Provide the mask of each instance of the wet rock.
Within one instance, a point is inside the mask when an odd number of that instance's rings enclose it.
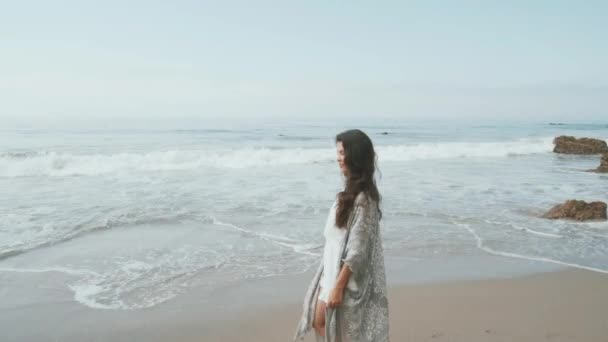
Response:
[[[607,207],[606,203],[598,201],[589,203],[579,200],[569,200],[562,204],[557,205],[543,215],[544,218],[553,219],[572,219],[580,221],[593,220],[606,220],[607,216]]]
[[[557,153],[572,154],[593,154],[608,153],[608,146],[605,141],[599,139],[587,138],[576,138],[572,136],[560,136],[555,138],[553,142],[555,145],[553,152]]]
[[[608,173],[608,153],[604,153],[602,156],[600,164],[600,166],[595,169],[589,170],[589,171],[593,172],[604,173]]]

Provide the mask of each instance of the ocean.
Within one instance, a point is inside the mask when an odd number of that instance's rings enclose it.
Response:
[[[0,298],[45,273],[61,278],[56,287],[28,286],[23,296],[36,300],[52,298],[58,286],[72,294],[73,300],[91,309],[134,310],[150,308],[174,299],[189,289],[198,288],[202,297],[217,289],[256,280],[307,273],[318,264],[324,241],[322,231],[330,207],[343,182],[337,165],[333,136],[350,126],[341,123],[264,124],[235,127],[200,127],[185,129],[40,129],[1,130],[0,139],[0,283]],[[378,186],[383,197],[381,230],[390,279],[408,281],[408,268],[422,269],[456,260],[470,260],[492,256],[514,261],[523,273],[531,270],[529,262],[553,267],[570,266],[608,274],[608,222],[555,221],[538,218],[549,208],[568,199],[608,201],[608,176],[584,171],[599,166],[599,157],[552,154],[552,139],[559,134],[608,139],[608,124],[490,123],[460,122],[428,122],[357,125],[373,139],[378,155]],[[459,277],[466,267],[442,271],[443,278]],[[489,275],[501,276],[499,267]],[[423,282],[426,273],[416,275]]]

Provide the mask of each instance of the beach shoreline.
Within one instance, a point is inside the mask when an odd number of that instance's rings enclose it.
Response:
[[[605,341],[608,336],[608,275],[574,268],[562,268],[550,271],[482,279],[466,279],[389,285],[390,332],[392,341]],[[38,301],[10,309],[5,307],[0,322],[3,332],[3,341],[202,341],[290,341],[301,314],[302,298],[311,275],[310,271],[296,276],[263,279],[247,284],[237,284],[203,295],[195,289],[157,306],[141,310],[102,310],[89,308],[66,297],[59,295],[55,301]],[[313,341],[312,334],[303,341]]]

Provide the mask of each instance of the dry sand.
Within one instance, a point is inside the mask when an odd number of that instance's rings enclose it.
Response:
[[[520,341],[524,342],[553,341],[597,341],[608,342],[608,275],[575,269],[508,279],[481,280],[393,287],[389,289],[390,317],[390,331],[391,341],[460,341],[465,342],[488,341]],[[290,341],[300,314],[301,305],[294,303],[246,312],[230,319],[210,323],[203,336],[191,336],[192,341]],[[314,341],[310,334],[304,341]]]

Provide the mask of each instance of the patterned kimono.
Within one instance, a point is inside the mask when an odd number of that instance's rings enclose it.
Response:
[[[357,197],[347,225],[348,230],[341,248],[342,259],[335,266],[339,271],[344,263],[351,269],[352,273],[349,280],[349,284],[344,290],[343,302],[335,308],[326,308],[326,331],[325,338],[315,333],[317,342],[389,342],[389,323],[386,281],[383,251],[379,227],[379,214],[375,202],[361,192]],[[323,274],[323,260],[309,286],[304,299],[302,316],[293,340],[303,339],[306,334],[311,330],[317,303],[320,286],[320,280]]]

